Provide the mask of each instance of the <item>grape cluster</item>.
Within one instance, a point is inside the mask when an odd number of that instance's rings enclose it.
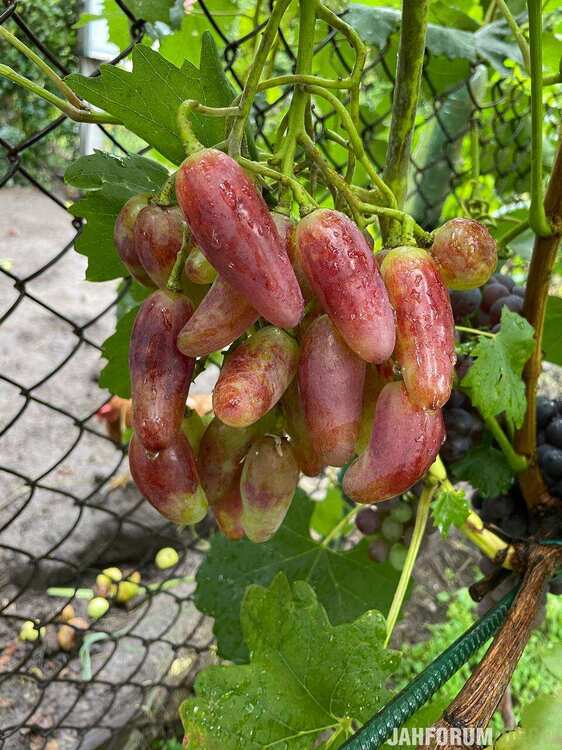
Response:
[[[484,430],[484,424],[477,411],[473,409],[467,395],[458,389],[453,389],[451,396],[444,408],[444,418],[447,434],[447,438],[441,449],[440,454],[446,465],[461,460],[465,454],[479,443]]]
[[[393,498],[378,507],[368,507],[361,509],[357,515],[355,521],[356,526],[360,533],[369,540],[368,552],[369,556],[373,561],[381,563],[387,561],[396,571],[402,571],[414,529],[417,504],[417,498],[412,492],[402,496]],[[431,522],[428,529],[429,533],[436,530]]]
[[[284,214],[271,212],[259,191],[235,159],[216,149],[200,149],[186,159],[175,176],[176,206],[164,202],[169,190],[158,196],[136,195],[123,206],[115,225],[115,243],[123,264],[139,282],[152,290],[136,316],[129,349],[133,435],[128,456],[132,475],[142,493],[166,518],[181,525],[200,522],[210,504],[221,530],[233,540],[246,536],[257,543],[269,539],[280,525],[292,499],[300,471],[315,476],[326,466],[349,466],[343,481],[344,492],[356,502],[373,503],[403,494],[422,477],[437,455],[445,436],[442,408],[451,394],[455,360],[454,322],[446,286],[463,291],[484,283],[496,265],[496,246],[486,228],[471,219],[452,219],[436,231],[430,251],[412,245],[386,249],[377,262],[363,231],[345,214],[331,209],[313,209],[297,223]],[[213,418],[199,441],[185,417],[185,405],[197,360],[227,349],[213,394]],[[402,504],[384,525],[387,530],[401,525],[409,506]],[[398,560],[400,547],[394,546],[391,559]]]
[[[517,286],[510,276],[496,272],[483,287],[462,291],[450,291],[450,298],[455,324],[472,323],[477,327],[483,329],[490,328],[493,332],[497,332],[500,322],[502,309],[505,307],[514,312],[522,314],[525,291],[525,286]]]
[[[555,496],[562,499],[562,399],[552,400],[540,396],[537,400],[537,429],[538,459],[545,482],[551,493]]]

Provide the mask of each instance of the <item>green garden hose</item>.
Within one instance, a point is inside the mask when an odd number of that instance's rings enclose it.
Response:
[[[502,598],[495,607],[488,612],[429,665],[405,688],[376,714],[355,734],[342,746],[341,750],[377,750],[392,735],[393,731],[404,723],[430,699],[470,658],[488,639],[494,635],[504,621],[518,591],[519,583],[512,591]]]

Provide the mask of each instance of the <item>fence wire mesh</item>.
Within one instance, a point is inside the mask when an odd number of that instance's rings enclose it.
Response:
[[[97,386],[101,343],[113,330],[118,300],[127,290],[114,284],[94,285],[83,282],[83,260],[72,251],[82,223],[68,213],[69,196],[27,155],[51,142],[66,127],[78,144],[78,129],[64,116],[53,115],[49,123],[17,143],[1,137],[3,156],[0,273],[1,282],[2,366],[0,373],[0,475],[3,481],[0,502],[0,738],[4,750],[68,750],[102,747],[143,747],[170,720],[201,663],[212,651],[212,628],[193,606],[193,579],[212,530],[205,522],[196,535],[165,524],[127,481],[126,446],[115,442],[95,415],[107,396]],[[425,227],[433,228],[441,215],[454,214],[466,196],[470,126],[478,115],[481,175],[493,174],[514,202],[526,193],[530,168],[526,137],[529,126],[529,99],[524,86],[502,78],[489,87],[485,65],[468,64],[464,78],[448,89],[439,79],[440,67],[426,54],[422,102],[412,161],[408,208]],[[126,606],[112,608],[109,614],[82,633],[81,650],[62,651],[56,641],[59,615],[69,602],[83,619],[87,602],[82,591],[91,587],[101,568],[118,565],[126,575],[140,570],[146,589]],[[365,72],[361,116],[363,141],[376,165],[382,167],[392,101],[396,49],[390,42],[371,52]],[[248,60],[262,26],[236,39],[225,28],[223,14],[211,12],[212,4],[196,2],[201,21],[222,44],[224,67],[234,84],[241,89]],[[44,28],[31,28],[26,18],[27,4],[6,3],[0,19],[64,75],[70,71],[58,60],[58,50],[44,45]],[[289,92],[285,90],[273,99],[260,94],[252,111],[258,148],[270,149],[279,111]],[[350,54],[341,35],[330,31],[315,46],[315,55],[331,65],[336,76],[350,73]],[[335,113],[329,106],[314,109],[314,131],[327,156],[341,169],[344,152],[328,138]],[[125,62],[135,44],[144,41],[147,24],[120,0],[114,1],[129,27],[130,41],[111,62]],[[131,139],[118,126],[102,127],[107,147],[121,153],[131,150]],[[154,553],[165,545],[178,549],[181,558],[175,568],[162,572],[153,565]],[[278,72],[291,71],[295,62],[290,40],[279,34]],[[33,642],[17,639],[23,622],[33,620],[44,635]],[[54,589],[75,589],[75,594],[52,595]]]

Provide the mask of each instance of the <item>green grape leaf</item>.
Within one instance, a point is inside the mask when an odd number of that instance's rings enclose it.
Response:
[[[503,76],[511,73],[504,65],[504,60],[510,59],[520,63],[522,59],[518,46],[509,39],[509,28],[503,20],[484,25],[475,31],[468,31],[457,28],[428,23],[426,47],[436,57],[441,56],[450,60],[462,59],[472,63],[480,59],[485,61],[495,68]],[[398,31],[402,12],[393,8],[368,6],[360,4],[351,4],[345,20],[356,30],[367,45],[382,49],[387,43],[391,35]]]
[[[469,482],[483,497],[495,497],[504,493],[510,488],[514,477],[513,472],[502,452],[491,445],[491,437],[489,436],[483,439],[480,445],[472,449],[459,461],[451,465],[451,473],[455,479]]]
[[[304,581],[289,582],[285,574],[279,573],[268,588],[252,584],[247,590],[240,611],[241,628],[251,657],[247,664],[212,666],[199,673],[195,683],[195,697],[187,699],[179,710],[190,750],[258,750],[268,747],[289,750],[307,750],[317,746],[319,739],[342,734],[343,727],[350,727],[352,720],[362,724],[383,705],[388,696],[384,683],[397,666],[398,654],[384,649],[385,621],[380,611],[366,611],[354,621],[334,626],[312,587]]]
[[[139,309],[137,305],[124,314],[117,323],[115,332],[103,342],[101,354],[108,362],[101,371],[99,379],[99,386],[108,390],[111,394],[130,399],[130,383],[128,363],[129,344],[132,328]]]
[[[311,518],[310,525],[313,530],[324,537],[329,534],[332,530],[342,519],[345,508],[345,505],[340,486],[331,486],[328,490],[324,499],[314,504],[314,509]]]
[[[494,417],[503,412],[511,427],[520,428],[524,418],[526,407],[525,389],[521,376],[524,365],[534,350],[533,328],[524,318],[504,307],[501,318],[501,329],[492,339],[482,337],[471,353],[476,360],[460,384],[468,392],[473,404],[484,417]]]
[[[180,70],[158,52],[142,44],[134,46],[132,57],[133,67],[131,72],[113,65],[100,65],[100,76],[94,77],[71,74],[66,80],[76,93],[92,104],[119,118],[127,128],[140,137],[175,164],[179,164],[185,157],[176,124],[177,109],[183,100],[194,99],[211,106],[230,104],[234,96],[233,90],[225,77],[214,40],[207,31],[201,39],[200,68],[185,60]],[[204,145],[211,146],[223,140],[225,136],[225,118],[214,118],[194,113],[191,119],[196,136]]]
[[[465,494],[462,490],[441,488],[432,503],[431,509],[433,520],[444,539],[448,536],[451,524],[457,527],[461,527],[469,514],[469,506]]]
[[[542,344],[545,360],[562,367],[562,298],[553,296],[548,296],[547,305]]]
[[[143,157],[135,155],[120,157],[100,152],[81,157],[66,170],[65,181],[69,184],[87,191],[85,195],[72,205],[70,210],[73,215],[87,220],[74,245],[76,251],[89,259],[85,278],[90,281],[104,281],[129,275],[119,258],[113,239],[113,231],[116,218],[121,208],[128,199],[138,193],[159,191],[168,175],[167,171],[162,165]]]
[[[247,656],[239,621],[240,606],[246,586],[253,583],[268,585],[278,572],[283,571],[291,581],[304,580],[312,585],[334,624],[347,623],[369,609],[377,608],[384,613],[388,612],[398,580],[398,574],[388,563],[376,564],[367,557],[367,541],[363,540],[351,550],[344,551],[323,546],[311,539],[309,531],[311,517],[315,504],[300,488],[296,493],[284,523],[274,537],[264,544],[255,544],[247,540],[233,542],[218,534],[212,538],[209,550],[196,576],[195,604],[199,610],[215,618],[214,631],[217,638],[219,654],[233,661],[243,661]]]

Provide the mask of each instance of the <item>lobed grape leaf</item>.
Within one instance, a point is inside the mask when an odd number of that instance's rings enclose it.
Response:
[[[129,342],[134,321],[139,309],[139,305],[131,309],[118,320],[115,332],[103,342],[101,354],[108,362],[101,371],[99,378],[99,387],[108,389],[111,394],[130,399],[130,383],[128,363]]]
[[[432,503],[431,509],[433,520],[440,532],[443,538],[447,538],[451,524],[457,527],[461,527],[469,514],[469,506],[465,494],[462,490],[441,488]]]
[[[466,481],[472,485],[483,497],[495,497],[507,491],[513,482],[513,472],[502,452],[491,445],[491,437],[483,439],[480,445],[471,449],[462,459],[451,466],[451,472],[455,479]]]
[[[367,611],[351,623],[334,626],[311,586],[303,581],[289,582],[284,574],[278,573],[268,588],[255,585],[248,588],[241,606],[240,619],[245,642],[251,656],[248,664],[212,666],[199,673],[195,683],[195,697],[185,701],[179,709],[185,731],[185,746],[191,750],[202,748],[206,750],[256,750],[267,747],[281,747],[287,750],[304,750],[318,746],[318,741],[351,726],[351,720],[362,723],[383,705],[388,696],[384,683],[397,666],[398,654],[384,649],[385,621],[380,611]]]
[[[263,544],[255,544],[247,540],[233,542],[218,534],[212,538],[209,550],[196,576],[195,604],[200,611],[215,618],[214,630],[220,656],[235,661],[244,660],[247,656],[239,621],[241,603],[246,587],[253,583],[268,585],[278,572],[283,571],[290,581],[304,580],[312,585],[334,624],[348,622],[369,609],[376,608],[384,613],[388,611],[398,580],[398,574],[388,563],[376,564],[367,557],[367,541],[363,540],[351,550],[344,551],[323,546],[311,539],[309,531],[311,516],[315,505],[302,490],[298,489],[283,525],[271,540]]]
[[[542,344],[545,360],[562,367],[562,298],[553,296],[548,296],[547,305]]]
[[[167,170],[161,165],[149,159],[135,155],[119,157],[98,151],[91,155],[81,157],[66,170],[65,180],[68,184],[89,191],[69,208],[73,215],[87,220],[74,244],[75,250],[88,258],[88,265],[85,278],[90,281],[103,281],[128,276],[128,272],[121,262],[113,241],[113,231],[116,217],[124,203],[132,196],[139,193],[159,191],[168,175]]]
[[[132,54],[133,66],[131,72],[113,65],[100,65],[100,76],[92,77],[73,74],[65,79],[77,94],[92,104],[119,118],[128,129],[140,137],[172,162],[178,164],[186,157],[176,125],[177,110],[183,100],[194,99],[211,106],[229,105],[234,97],[234,91],[225,76],[214,40],[210,33],[206,31],[201,38],[201,51],[199,69],[186,59],[180,69],[167,60],[158,52],[142,44],[135,45]],[[225,118],[214,118],[194,113],[191,118],[195,134],[204,145],[211,146],[223,140],[225,136]]]
[[[484,417],[494,417],[503,412],[507,421],[511,427],[520,428],[524,418],[526,407],[525,389],[521,376],[524,365],[534,350],[533,328],[524,318],[504,307],[502,311],[500,331],[492,339],[481,337],[472,352],[475,362],[462,380],[461,385],[469,393],[472,403]]]

